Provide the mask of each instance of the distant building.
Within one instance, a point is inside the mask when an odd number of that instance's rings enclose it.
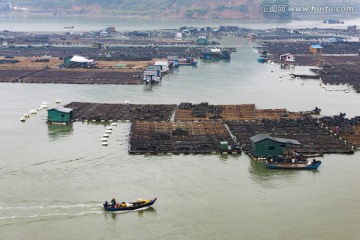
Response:
[[[330,38],[329,37],[328,42],[331,43],[343,42],[343,39],[334,37]]]
[[[154,65],[156,66],[160,66],[161,70],[161,73],[166,73],[170,70],[169,67],[169,62],[166,60],[162,61],[156,61]]]
[[[182,40],[183,36],[183,34],[179,32],[175,34],[175,39],[180,40]]]
[[[62,106],[58,106],[54,108],[48,110],[48,123],[61,123],[66,124],[72,121],[72,113],[73,109],[69,108],[66,108]]]
[[[280,55],[280,61],[283,62],[295,62],[295,55],[290,53],[285,53],[287,54]]]
[[[81,56],[73,55],[75,56],[70,56],[64,57],[62,67],[69,68],[90,68],[94,66],[95,65],[94,60],[87,59]]]
[[[205,37],[207,36],[201,36],[196,40],[196,44],[201,45],[207,45],[209,43],[207,38]]]
[[[323,48],[321,45],[315,44],[316,45],[311,45],[309,48],[309,52],[314,54],[321,53]]]

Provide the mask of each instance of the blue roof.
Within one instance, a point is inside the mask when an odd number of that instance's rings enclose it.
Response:
[[[74,110],[70,108],[66,108],[62,106],[57,106],[53,108],[48,110],[48,111],[55,110],[60,112],[69,113]]]
[[[320,45],[311,45],[312,48],[319,49],[321,49],[324,48]]]

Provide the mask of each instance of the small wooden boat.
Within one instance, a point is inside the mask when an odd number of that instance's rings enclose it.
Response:
[[[189,57],[188,57],[184,59],[178,59],[178,64],[176,65],[181,66],[196,66],[198,62],[194,60],[196,59]]]
[[[318,160],[313,159],[312,161],[301,161],[285,162],[287,161],[281,162],[271,161],[266,161],[266,166],[271,169],[292,169],[296,170],[311,169],[316,169],[320,166],[322,162]]]
[[[115,205],[109,205],[107,202],[107,201],[103,204],[105,211],[115,212],[118,211],[129,211],[143,208],[148,207],[154,204],[157,199],[157,198],[152,199],[154,200],[149,200],[139,199],[135,202],[126,203],[128,202],[115,203]]]

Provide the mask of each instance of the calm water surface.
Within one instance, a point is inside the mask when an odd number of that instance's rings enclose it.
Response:
[[[309,110],[319,106],[325,116],[346,112],[349,117],[359,115],[359,95],[353,92],[327,91],[315,80],[289,80],[289,73],[308,73],[308,67],[298,67],[294,70],[282,70],[277,66],[256,63],[257,53],[253,52],[251,43],[241,39],[223,38],[224,45],[237,46],[238,52],[233,54],[231,62],[199,63],[198,68],[184,67],[165,77],[158,86],[78,85],[0,84],[0,100],[1,104],[0,121],[0,239],[210,239],[360,239],[360,196],[359,183],[360,155],[327,155],[322,159],[323,165],[316,171],[279,171],[266,169],[264,163],[252,161],[247,155],[232,156],[204,155],[171,155],[157,156],[127,155],[130,123],[122,123],[113,128],[108,147],[102,147],[100,139],[107,129],[105,125],[76,123],[70,126],[50,126],[46,124],[47,112],[42,110],[24,123],[19,122],[20,117],[44,101],[48,102],[50,107],[55,107],[55,98],[61,98],[64,104],[74,101],[121,103],[128,100],[132,103],[178,103],[186,101],[196,103],[206,101],[212,104],[236,104],[255,103],[258,108],[286,108],[293,111]],[[102,212],[101,203],[113,197],[120,201],[158,197],[157,204],[146,210],[115,214]],[[326,86],[335,90],[343,90],[346,86]]]

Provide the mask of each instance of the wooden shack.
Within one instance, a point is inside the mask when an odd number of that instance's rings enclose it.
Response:
[[[295,55],[290,53],[285,53],[287,54],[280,55],[280,61],[283,62],[295,62]]]
[[[207,36],[198,36],[200,37],[196,40],[196,44],[199,45],[205,45],[209,44],[209,42],[207,38],[205,37]]]
[[[73,109],[69,108],[66,108],[62,106],[58,106],[54,108],[48,110],[48,123],[67,124],[72,121],[72,113]]]
[[[310,53],[315,54],[321,53],[323,48],[321,45],[317,44],[313,45],[310,45],[309,50]]]
[[[287,139],[283,138],[277,138],[264,134],[258,134],[250,138],[251,141],[250,146],[250,152],[253,157],[257,158],[261,158],[272,157],[282,155],[285,148],[289,146],[299,145],[300,147],[301,143],[296,140]]]

